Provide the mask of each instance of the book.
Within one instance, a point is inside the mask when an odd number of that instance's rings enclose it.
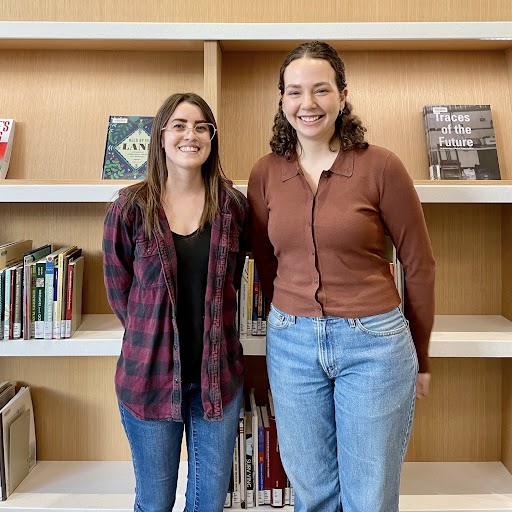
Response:
[[[270,497],[270,505],[273,507],[283,507],[285,504],[285,498],[286,476],[281,460],[277,432],[277,427],[275,418],[274,405],[271,391],[269,388],[268,393],[269,404],[268,402],[269,432],[269,448],[268,452],[269,458]]]
[[[151,130],[154,118],[146,116],[109,116],[106,147],[101,179],[119,179],[130,180],[143,179],[147,171],[147,162]]]
[[[11,119],[0,119],[0,179],[5,179],[8,171],[13,144],[15,120]]]
[[[13,339],[15,297],[16,273],[17,264],[5,269],[4,274],[4,332],[3,336],[5,340],[9,340]]]
[[[237,437],[236,435],[233,457],[233,464],[232,468],[233,476],[232,504],[232,505],[236,507],[241,505],[240,482],[240,469],[239,452],[240,438],[237,431]]]
[[[240,493],[240,504],[241,508],[246,508],[246,495],[247,491],[246,480],[246,446],[245,423],[245,409],[243,404],[239,412],[239,464],[240,472],[239,470]]]
[[[252,422],[252,413],[249,411],[245,411],[245,460],[244,469],[245,473],[246,495],[246,508],[251,508],[255,507],[254,462],[254,446]]]
[[[35,285],[34,308],[34,339],[44,339],[44,316],[45,294],[45,282],[46,260],[46,256],[45,256],[35,262]]]
[[[22,336],[23,305],[23,263],[21,263],[15,267],[14,297],[13,304],[13,332],[12,339],[20,339]]]
[[[490,105],[426,105],[423,109],[429,164],[430,180],[501,180],[495,136]]]
[[[57,256],[58,279],[56,286],[56,290],[53,295],[56,297],[55,304],[55,312],[53,320],[53,333],[52,337],[55,339],[60,339],[65,337],[65,327],[63,314],[65,310],[65,302],[67,295],[66,291],[67,291],[66,285],[68,276],[68,265],[70,256],[78,250],[78,246],[71,246]]]
[[[0,423],[2,434],[2,442],[0,447],[4,464],[4,471],[1,475],[2,483],[2,501],[6,499],[34,466],[36,462],[36,443],[34,417],[32,402],[29,387],[22,387],[6,405],[0,409]],[[25,420],[16,421],[23,416]],[[3,490],[4,482],[5,484],[5,494]]]
[[[253,506],[258,506],[259,492],[258,458],[258,437],[259,433],[258,428],[258,407],[255,398],[255,389],[251,387],[249,394],[249,403],[252,441],[252,445],[251,447],[249,441],[246,442],[246,455],[249,456],[249,448],[252,448],[252,458],[251,462],[252,480],[252,487],[253,493],[252,500]],[[247,440],[249,439],[249,435],[247,433]],[[249,492],[249,482],[247,485]],[[249,496],[248,498],[248,507],[249,505]]]
[[[5,308],[4,304],[5,288],[5,269],[0,269],[0,340],[4,340],[4,320]]]
[[[44,339],[52,339],[53,335],[54,304],[55,296],[54,292],[56,288],[55,284],[58,279],[58,255],[62,252],[66,251],[69,247],[63,247],[46,256],[44,288]]]
[[[11,382],[7,381],[0,382],[0,410],[14,397],[15,391],[15,387]],[[0,427],[0,500],[6,500],[6,485],[5,479],[3,476],[5,473],[5,467],[3,453],[3,439],[2,430]]]
[[[27,340],[34,337],[34,317],[33,312],[35,309],[35,304],[33,299],[35,298],[35,267],[34,262],[47,255],[51,252],[51,245],[48,244],[34,249],[24,254],[23,259],[24,268],[23,275],[23,339]]]
[[[0,246],[0,269],[4,268],[9,267],[22,260],[25,253],[31,250],[32,246],[32,240],[20,240],[15,242],[14,242]]]
[[[270,505],[271,501],[270,471],[270,423],[268,410],[267,406],[263,405],[260,408],[262,418],[262,422],[264,438],[264,470],[263,487],[264,505]]]
[[[73,335],[80,325],[82,320],[82,296],[83,280],[84,256],[79,256],[79,257],[68,263],[68,274],[67,293],[65,317],[65,338],[69,338]]]

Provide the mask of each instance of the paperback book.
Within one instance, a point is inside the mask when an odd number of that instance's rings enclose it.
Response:
[[[151,130],[154,117],[130,116],[110,116],[109,121],[106,146],[101,179],[113,179],[134,180],[143,179],[147,171],[147,162]]]
[[[8,171],[11,154],[12,150],[14,134],[14,129],[15,121],[12,119],[0,119],[0,179],[5,179]]]
[[[501,179],[493,124],[490,105],[428,105],[423,108],[429,164],[430,180],[497,180]]]

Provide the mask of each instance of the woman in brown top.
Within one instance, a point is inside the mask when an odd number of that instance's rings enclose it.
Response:
[[[281,68],[279,82],[281,98],[275,118],[271,143],[272,153],[259,160],[253,168],[247,193],[252,210],[253,252],[264,292],[272,302],[267,324],[267,364],[277,423],[282,462],[295,492],[295,512],[398,512],[400,471],[410,435],[415,399],[429,393],[428,344],[434,316],[434,259],[420,203],[412,181],[400,160],[390,151],[367,143],[364,138],[365,129],[348,104],[344,65],[336,51],[323,42],[301,44],[287,56]],[[405,273],[405,297],[403,308],[384,253],[385,235],[390,235]]]

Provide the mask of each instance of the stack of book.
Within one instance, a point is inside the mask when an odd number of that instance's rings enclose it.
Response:
[[[61,339],[71,337],[81,323],[81,308],[84,258],[81,249],[76,246],[66,246],[52,252],[52,247],[48,244],[32,249],[32,240],[22,240],[0,245],[0,340],[23,339]]]

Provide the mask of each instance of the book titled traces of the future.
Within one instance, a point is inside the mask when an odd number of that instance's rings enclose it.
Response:
[[[0,179],[5,179],[6,177],[9,166],[10,158],[12,150],[14,134],[14,124],[15,124],[13,119],[0,119]]]
[[[501,180],[495,137],[490,105],[427,105],[423,109],[426,133],[429,164],[430,180]]]
[[[135,180],[144,178],[147,171],[147,161],[153,117],[131,116],[110,116],[102,175],[101,179],[122,179]]]

